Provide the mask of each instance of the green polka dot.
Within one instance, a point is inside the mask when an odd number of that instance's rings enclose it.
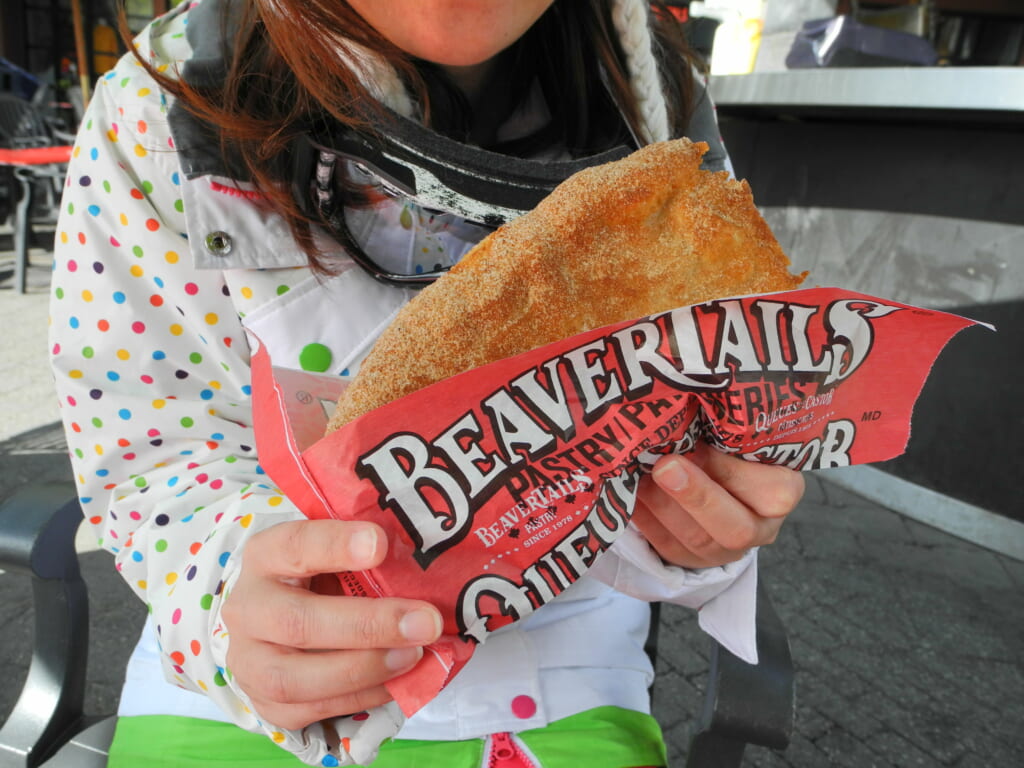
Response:
[[[74,207],[73,203],[69,203],[67,207],[67,210],[69,214],[73,214],[74,212]]]
[[[180,198],[174,201],[174,207],[177,212],[183,212],[183,202]]]
[[[94,355],[94,350],[91,346],[87,346],[83,348],[82,353],[83,357],[88,358],[92,358]]]
[[[100,428],[104,425],[101,419],[97,417],[95,417],[91,419],[92,423],[95,427]]]
[[[204,594],[200,600],[200,605],[203,610],[210,610],[212,606],[214,598],[212,594]]]
[[[282,295],[288,292],[291,288],[287,285],[279,285],[276,290],[277,295]]]
[[[57,287],[55,291],[55,295],[57,299],[63,299],[65,294],[64,295],[64,291],[61,287]]]
[[[329,348],[322,344],[318,343],[312,343],[305,346],[301,351],[299,357],[300,366],[303,370],[313,372],[324,372],[328,370],[332,359],[332,354]]]
[[[237,457],[232,455],[225,457],[224,461],[227,463],[234,463],[237,461]]]
[[[143,258],[143,249],[137,245],[132,247],[132,253],[138,258]]]
[[[180,420],[180,424],[184,427],[189,428],[194,425],[194,420],[190,417],[184,417]]]
[[[103,188],[105,192],[110,193],[112,189],[111,185],[108,181],[104,180],[102,184]]]
[[[153,184],[149,181],[143,181],[141,185],[143,192],[148,195],[152,194],[153,190]]]
[[[140,477],[135,478],[134,483],[137,487],[142,487],[146,486],[146,481],[144,477],[140,476]]]
[[[223,687],[227,685],[226,681],[222,674],[218,671],[214,676],[213,680],[215,685],[219,687]]]
[[[168,545],[166,540],[162,539],[158,539],[155,543],[154,547],[157,552],[162,552],[166,551]]]
[[[201,354],[197,352],[194,352],[190,354],[189,358],[192,363],[197,364],[201,362],[203,358]]]

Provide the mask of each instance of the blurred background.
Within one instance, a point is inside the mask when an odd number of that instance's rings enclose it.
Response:
[[[762,562],[789,632],[799,673],[795,741],[786,753],[752,752],[749,765],[959,766],[1024,765],[1024,666],[1024,497],[1018,488],[1024,465],[1024,63],[1024,0],[715,0],[684,2],[667,3],[701,57],[737,176],[748,180],[763,214],[797,269],[810,271],[810,281],[964,315],[997,327],[964,331],[944,350],[919,400],[907,454],[886,464],[814,474],[806,500]],[[115,29],[116,5],[108,0],[2,0],[0,34],[0,501],[25,482],[71,477],[45,357],[49,262],[64,162],[93,83],[124,52]],[[661,669],[671,684],[656,692],[673,713],[663,722],[678,758],[707,665],[703,645],[688,642],[696,631],[689,617],[669,611]],[[86,571],[101,599],[92,642],[95,659],[124,658],[140,618],[108,608],[126,597],[105,556],[81,542]],[[15,574],[0,574],[0,666],[22,671],[31,650],[27,587]],[[109,710],[117,700],[118,667],[95,662],[93,706]],[[176,3],[170,0],[128,1],[128,20],[135,31]],[[0,721],[13,703],[14,686],[0,698]]]

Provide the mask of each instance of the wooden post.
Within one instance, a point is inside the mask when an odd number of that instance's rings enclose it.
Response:
[[[79,76],[83,99],[83,106],[87,106],[90,99],[90,69],[88,59],[88,52],[85,42],[85,33],[81,5],[81,0],[71,0],[76,53]]]

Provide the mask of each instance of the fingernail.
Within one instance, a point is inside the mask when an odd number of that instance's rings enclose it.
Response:
[[[377,546],[377,533],[375,529],[371,528],[362,528],[353,534],[349,539],[348,543],[350,554],[354,559],[358,563],[368,562],[372,560]]]
[[[408,648],[401,648],[391,649],[387,651],[384,661],[387,668],[392,671],[399,671],[412,667],[422,656],[424,650],[420,647],[412,647]]]
[[[412,642],[424,644],[432,642],[440,635],[442,629],[439,614],[435,611],[424,608],[414,610],[404,615],[399,622],[399,630],[403,637]]]
[[[660,486],[666,490],[678,492],[684,489],[688,482],[688,474],[684,463],[681,459],[673,457],[660,462],[653,472],[654,478]]]

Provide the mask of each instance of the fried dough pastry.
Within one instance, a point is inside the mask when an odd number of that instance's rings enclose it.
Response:
[[[804,276],[790,274],[788,260],[755,206],[748,183],[698,168],[707,145],[683,139],[649,145],[620,160],[581,171],[561,184],[531,212],[506,224],[478,244],[460,263],[406,305],[382,334],[343,395],[328,428],[328,433],[369,411],[439,380],[595,328],[717,298],[788,290],[800,285]]]

